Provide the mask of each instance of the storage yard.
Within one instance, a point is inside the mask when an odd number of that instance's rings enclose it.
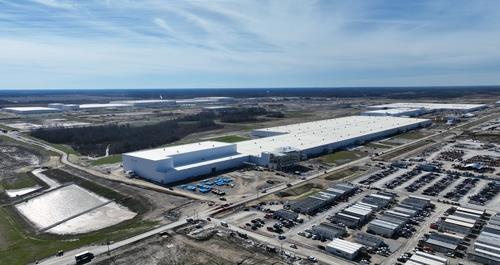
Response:
[[[353,101],[347,106],[318,99],[263,100],[259,102],[231,97],[204,97],[188,99],[122,99],[91,103],[52,103],[46,107],[56,110],[27,109],[10,112],[6,109],[2,135],[9,142],[0,142],[2,161],[2,198],[8,220],[16,220],[29,235],[39,238],[54,237],[65,243],[42,246],[29,242],[39,257],[25,257],[24,264],[40,259],[42,264],[61,264],[73,262],[76,251],[88,250],[96,254],[95,264],[129,264],[140,261],[144,264],[205,264],[209,262],[220,264],[450,264],[497,264],[500,260],[496,240],[500,185],[500,143],[493,140],[498,130],[498,111],[486,104],[438,103],[372,103]],[[249,103],[281,112],[285,118],[258,116],[254,120],[232,123],[217,120],[218,129],[194,133],[171,144],[111,156],[91,157],[69,152],[70,146],[40,141],[26,134],[39,128],[73,128],[127,123],[138,126],[210,112],[225,113]],[[449,115],[459,117],[455,124],[447,124]],[[0,258],[7,257],[8,248],[0,249]],[[0,238],[0,247],[5,246],[10,238]],[[60,250],[65,250],[61,257],[55,254]],[[109,162],[93,163],[108,158]]]

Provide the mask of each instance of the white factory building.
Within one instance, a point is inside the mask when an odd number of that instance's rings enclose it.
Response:
[[[451,103],[453,104],[439,103],[424,103],[417,102],[413,103],[396,103],[377,105],[366,107],[369,109],[377,110],[384,109],[422,109],[426,111],[426,112],[443,111],[469,112],[475,111],[487,108],[487,104],[459,104]]]
[[[362,113],[362,115],[369,116],[392,116],[401,117],[405,116],[410,117],[415,117],[421,115],[425,113],[425,109],[415,108],[394,108],[392,109],[380,109],[367,111]]]
[[[61,110],[57,108],[41,107],[10,107],[6,108],[1,109],[4,111],[22,115],[35,115],[46,114],[57,113],[61,112]]]
[[[213,173],[223,170],[240,167],[248,163],[278,169],[315,155],[330,152],[337,149],[361,144],[367,142],[431,124],[430,120],[424,119],[388,117],[351,116],[347,117],[253,130],[252,134],[260,138],[234,143],[224,143],[209,141],[123,154],[123,166],[125,171],[131,171],[141,177],[165,184]]]
[[[124,104],[129,105],[135,108],[157,108],[168,107],[172,107],[176,106],[176,101],[174,100],[152,99],[154,100],[134,100],[116,101],[112,101],[109,103],[116,104]]]
[[[79,110],[79,105],[75,104],[71,104],[55,103],[52,103],[48,104],[48,107],[51,108],[59,109],[63,111],[72,111]]]

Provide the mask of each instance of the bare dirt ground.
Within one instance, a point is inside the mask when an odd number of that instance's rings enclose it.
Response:
[[[252,247],[248,248],[241,246],[239,240],[235,238],[225,238],[226,234],[216,234],[209,238],[200,240],[192,239],[186,236],[172,233],[173,234],[166,237],[153,237],[133,245],[112,252],[110,256],[103,255],[95,260],[95,265],[113,264],[118,265],[122,264],[153,265],[203,265],[207,264],[228,265],[240,264],[245,265],[260,264],[264,265],[279,264],[287,264],[274,257],[262,253],[256,252]]]

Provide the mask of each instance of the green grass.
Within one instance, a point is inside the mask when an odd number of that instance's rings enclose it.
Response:
[[[32,187],[38,184],[33,178],[32,176],[26,173],[21,173],[17,174],[16,178],[12,180],[7,180],[5,179],[0,182],[0,188],[5,189],[3,190],[18,189]]]
[[[62,250],[66,251],[94,243],[102,244],[107,241],[116,241],[151,229],[157,222],[142,221],[134,219],[125,222],[96,232],[81,235],[67,236],[60,236],[47,234],[39,235],[33,235],[26,231],[15,219],[10,209],[4,208],[0,208],[0,264],[19,265],[26,264],[35,260],[40,259],[54,255],[58,250]]]
[[[69,146],[62,144],[58,144],[46,143],[49,145],[69,155],[80,155],[74,149]]]
[[[108,164],[113,164],[122,162],[122,155],[120,154],[116,154],[112,155],[95,160],[90,164],[96,166]]]
[[[80,154],[74,150],[74,149],[67,145],[61,144],[57,144],[51,143],[35,137],[25,134],[22,135],[26,137],[36,141],[41,142],[48,145],[65,153],[68,155],[74,155],[78,156]]]
[[[215,138],[207,139],[211,141],[216,141],[228,143],[240,142],[241,141],[249,140],[250,138],[237,135],[226,135],[228,136],[223,136]]]
[[[294,199],[300,199],[305,198],[314,194],[322,190],[323,189],[317,188],[312,188],[312,189],[308,191],[301,194]]]
[[[326,180],[330,180],[331,181],[341,179],[352,175],[356,172],[349,168],[348,168],[330,174],[325,177]]]
[[[366,155],[366,154],[360,152],[354,151],[338,151],[333,153],[325,155],[320,158],[324,163],[338,165],[347,163],[362,157]]]

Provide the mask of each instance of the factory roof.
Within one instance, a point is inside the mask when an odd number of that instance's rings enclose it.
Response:
[[[3,108],[3,110],[13,111],[20,112],[24,112],[41,111],[53,111],[55,112],[60,111],[60,110],[56,108],[42,107],[6,107],[8,108]]]
[[[327,246],[330,248],[336,249],[346,253],[353,254],[363,248],[363,245],[356,243],[351,242],[337,238],[336,238],[333,240]]]
[[[103,103],[101,104],[83,104],[79,105],[79,108],[82,109],[90,109],[107,108],[116,108],[127,107],[131,107],[131,105],[130,104],[116,103]]]
[[[110,104],[136,104],[153,103],[167,103],[172,104],[170,103],[175,103],[175,100],[154,99],[147,99],[145,100],[133,100],[115,101],[111,101]]]
[[[153,160],[158,161],[156,160],[161,160],[166,158],[174,156],[180,153],[187,153],[199,151],[214,148],[235,145],[233,144],[214,141],[204,141],[195,143],[180,145],[154,149],[139,151],[137,151],[124,154],[126,155],[146,159]]]
[[[272,152],[281,147],[288,146],[298,150],[305,150],[338,142],[346,141],[393,129],[430,122],[429,120],[425,119],[405,118],[381,116],[351,116],[339,118],[316,121],[255,130],[254,132],[263,131],[278,134],[273,136],[239,142],[237,144],[238,148],[238,152],[258,156],[263,152]]]
[[[215,163],[225,161],[230,161],[237,158],[242,158],[248,156],[244,154],[233,154],[235,155],[226,156],[212,159],[198,162],[194,163],[183,164],[179,166],[176,166],[175,169],[179,171],[188,169],[193,168],[200,167],[205,165],[209,165]]]
[[[484,104],[454,104],[432,103],[393,103],[391,104],[386,104],[371,106],[368,108],[375,109],[382,109],[386,108],[390,109],[395,108],[423,108],[429,110],[474,110],[480,108],[488,106]]]
[[[422,110],[419,108],[392,108],[390,109],[382,109],[367,111],[363,113],[366,114],[377,114],[396,115],[403,115],[410,112],[418,112]]]

